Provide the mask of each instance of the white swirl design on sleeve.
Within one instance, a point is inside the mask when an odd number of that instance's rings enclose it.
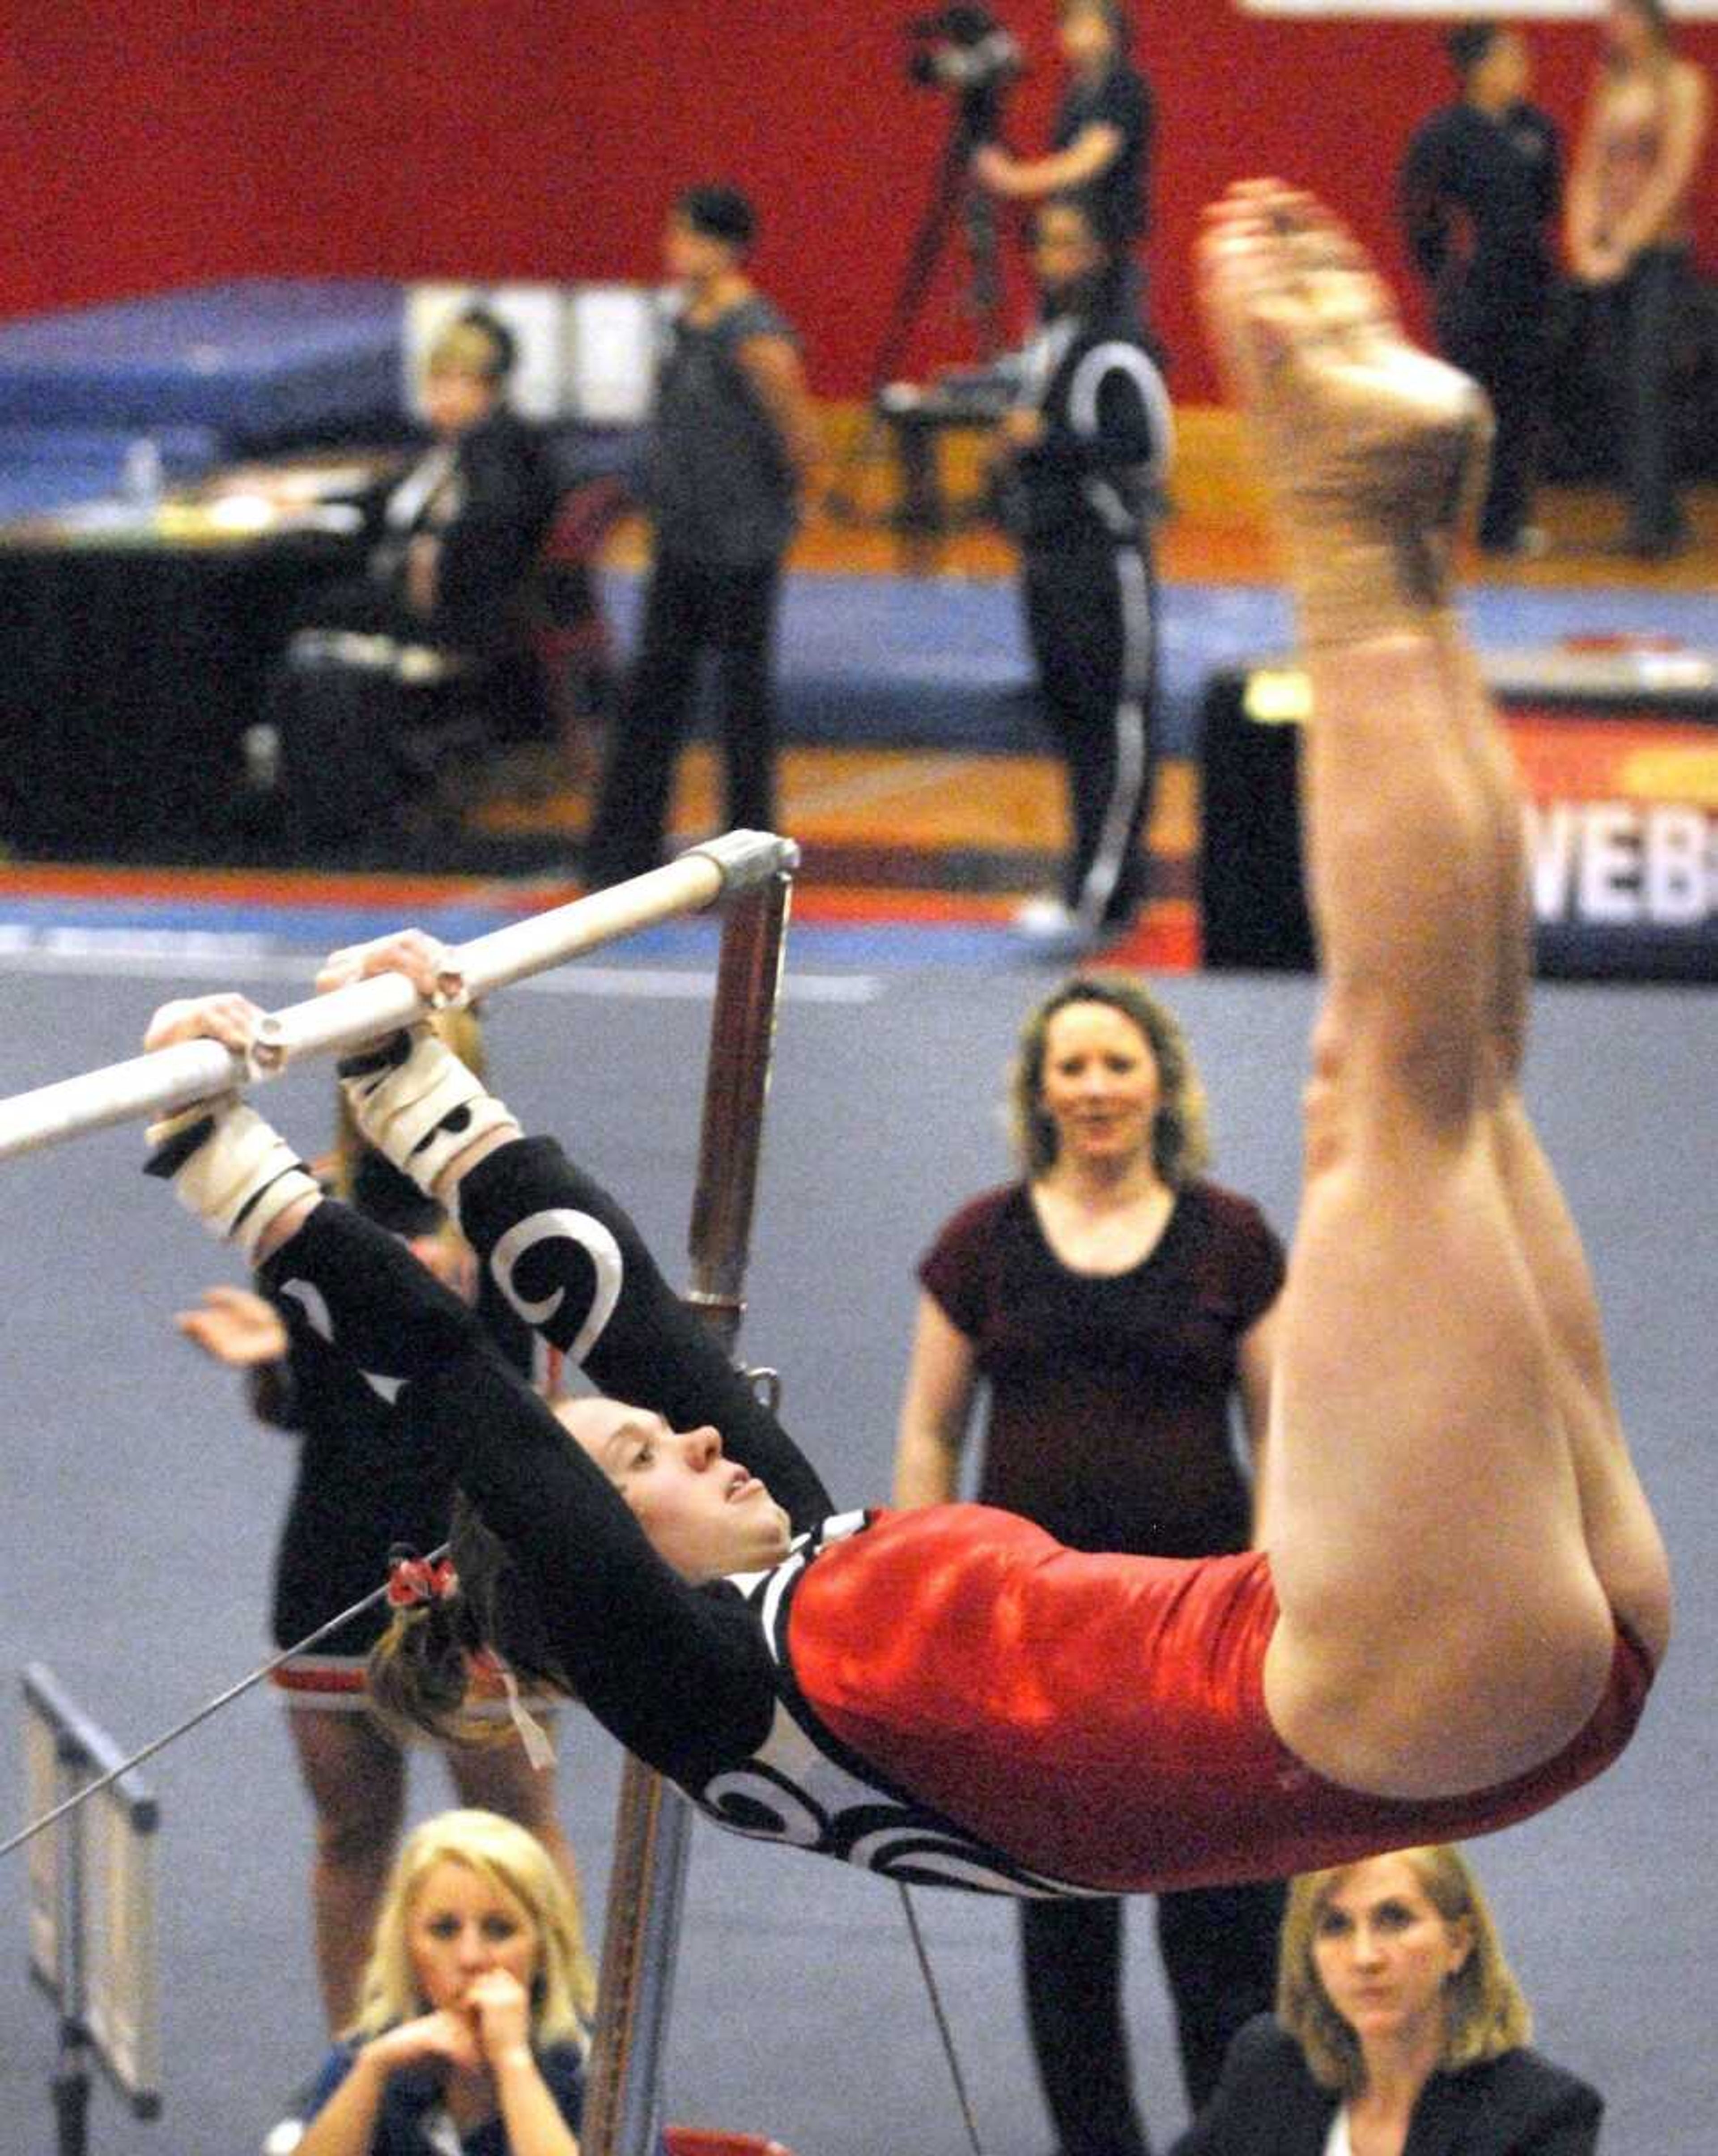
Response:
[[[528,1300],[516,1286],[512,1273],[524,1254],[541,1243],[557,1240],[572,1240],[588,1252],[595,1274],[594,1291],[581,1327],[565,1351],[568,1360],[579,1363],[600,1337],[620,1298],[625,1268],[619,1245],[610,1229],[590,1214],[569,1208],[554,1208],[529,1215],[510,1228],[496,1242],[490,1258],[491,1270],[510,1305],[527,1324],[539,1327],[554,1316],[564,1299],[565,1288],[558,1287],[541,1301]]]
[[[291,1298],[301,1307],[312,1330],[326,1342],[336,1344],[336,1332],[328,1306],[321,1291],[307,1281],[292,1280],[284,1284],[279,1291],[283,1298]],[[358,1373],[386,1405],[393,1406],[404,1380],[396,1378],[380,1375],[359,1368]]]

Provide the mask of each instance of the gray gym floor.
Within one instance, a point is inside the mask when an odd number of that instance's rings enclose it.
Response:
[[[1718,2107],[1718,1981],[1711,1958],[1713,1670],[1718,1644],[1710,1434],[1718,1388],[1718,1146],[1712,1108],[1718,1001],[1700,990],[1557,988],[1540,993],[1530,1089],[1599,1274],[1623,1406],[1678,1566],[1681,1632],[1638,1741],[1595,1788],[1477,1851],[1548,2050],[1605,2089],[1618,2156],[1710,2156]],[[291,1466],[289,1442],[248,1423],[234,1384],[173,1337],[169,1314],[233,1263],[136,1173],[137,1134],[117,1132],[6,1168],[0,1291],[8,1341],[0,1541],[0,1665],[41,1659],[126,1745],[140,1743],[260,1661],[272,1541]],[[744,1348],[786,1375],[788,1419],[845,1502],[885,1495],[918,1250],[953,1203],[1008,1173],[997,1110],[1013,1027],[1041,980],[923,969],[823,983],[796,972],[783,1011]],[[964,2141],[893,1888],[826,1863],[761,1849],[697,1829],[666,2074],[670,2118],[776,2136],[801,2156],[958,2155]],[[98,2151],[245,2156],[323,2048],[310,1969],[304,1876],[309,1828],[275,1698],[257,1692],[170,1750],[147,1770],[163,1803],[161,1923],[167,2111],[158,2125],[133,2123],[98,2092],[90,2144]],[[527,1122],[559,1132],[626,1198],[671,1262],[684,1243],[707,1005],[676,976],[638,969],[586,993],[574,968],[552,990],[517,989],[491,1015],[496,1083]],[[1297,1107],[1313,989],[1303,980],[1195,978],[1165,984],[1189,1024],[1213,1098],[1220,1173],[1291,1224],[1298,1183]],[[1007,1906],[947,1895],[919,1897],[990,2156],[1042,2156],[1051,2145],[1025,2047]],[[181,984],[84,963],[74,972],[6,972],[0,1095],[130,1054],[149,1009]],[[23,1867],[14,1856],[0,1877],[11,1941],[0,1958],[0,2151],[50,2148],[53,2015],[24,1979]],[[600,1731],[568,1715],[560,1739],[566,1810],[600,1925],[617,1753]],[[1153,2134],[1165,2142],[1184,2116],[1144,1910],[1130,1928],[1136,2066]],[[275,1089],[271,1111],[307,1150],[326,1141],[328,1079],[306,1072]],[[17,1744],[0,1743],[0,1820],[22,1815]],[[415,1812],[448,1801],[440,1766],[428,1756],[413,1771]],[[275,1004],[296,994],[278,978],[234,983]]]

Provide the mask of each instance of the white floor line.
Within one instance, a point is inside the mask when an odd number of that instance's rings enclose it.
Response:
[[[75,976],[88,978],[258,978],[296,980],[309,987],[316,961],[306,951],[283,951],[273,939],[253,932],[164,931],[90,927],[23,928],[0,923],[0,973]],[[708,999],[714,993],[714,968],[621,967],[576,962],[514,984],[514,988],[549,994],[646,1000]],[[884,991],[882,978],[870,973],[835,974],[795,973],[790,965],[782,979],[784,1000],[813,1004],[857,1005],[876,1001]]]

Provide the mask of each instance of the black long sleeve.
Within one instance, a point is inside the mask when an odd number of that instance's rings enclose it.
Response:
[[[503,1362],[480,1322],[392,1236],[337,1202],[326,1201],[261,1275],[269,1292],[293,1297],[296,1284],[311,1291],[318,1332],[365,1371],[405,1381],[398,1402],[402,1441],[423,1445],[468,1494],[520,1569],[556,1662],[599,1719],[623,1744],[677,1779],[697,1784],[758,1748],[773,1714],[773,1674],[763,1634],[732,1586],[691,1586],[657,1556],[621,1496],[519,1374]],[[543,1335],[570,1353],[597,1324],[579,1360],[597,1383],[684,1428],[713,1423],[733,1455],[764,1480],[799,1528],[811,1526],[832,1509],[820,1479],[702,1326],[672,1295],[626,1214],[547,1139],[503,1147],[465,1179],[460,1200],[461,1224],[492,1276],[535,1316]]]
[[[485,1353],[454,1363],[401,1394],[401,1407],[412,1435],[427,1442],[468,1495],[522,1573],[557,1661],[582,1701],[618,1741],[660,1770],[696,1786],[761,1744],[773,1713],[773,1677],[764,1635],[731,1586],[692,1587],[658,1558],[622,1497],[533,1391]]]
[[[483,1263],[512,1297],[551,1343],[575,1359],[598,1387],[613,1397],[657,1411],[677,1430],[710,1424],[721,1432],[725,1450],[762,1480],[800,1532],[835,1509],[818,1474],[703,1325],[673,1294],[626,1212],[591,1178],[570,1163],[553,1138],[529,1138],[498,1150],[464,1179],[460,1199],[460,1225]],[[591,1221],[611,1241],[620,1270],[615,1304],[588,1343],[580,1344],[604,1289],[599,1261],[574,1224]]]
[[[764,1739],[773,1710],[773,1676],[762,1634],[731,1587],[692,1587],[659,1558],[617,1491],[534,1396],[487,1361],[451,1371],[410,1395],[412,1424],[430,1440],[524,1573],[565,1671],[599,1720],[631,1750],[680,1780],[698,1783],[749,1754]],[[529,1138],[499,1149],[464,1179],[460,1197],[460,1224],[486,1269],[516,1307],[608,1394],[661,1413],[676,1430],[713,1424],[727,1452],[763,1481],[798,1532],[810,1529],[833,1509],[820,1477],[702,1322],[673,1294],[626,1212],[549,1138]]]

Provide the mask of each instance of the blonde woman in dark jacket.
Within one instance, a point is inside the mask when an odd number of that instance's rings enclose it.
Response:
[[[1277,2015],[1250,2023],[1232,2046],[1217,2093],[1171,2156],[1593,2156],[1603,2105],[1594,2089],[1527,2047],[1532,2020],[1474,1872],[1458,1847],[1438,1845],[1392,1853],[1337,1869],[1302,1875],[1292,1886],[1280,1943]]]

